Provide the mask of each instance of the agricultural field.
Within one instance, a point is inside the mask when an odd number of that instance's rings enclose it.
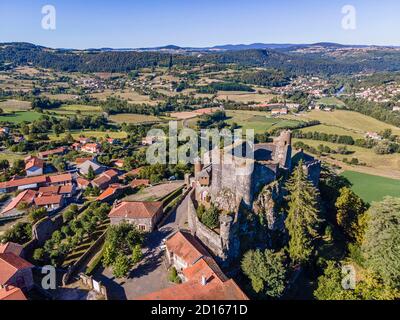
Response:
[[[8,100],[0,102],[0,108],[7,112],[8,111],[23,111],[31,109],[31,102],[27,101],[16,100],[10,99],[12,100]]]
[[[386,196],[400,197],[400,180],[398,180],[382,177],[367,174],[351,171],[346,171],[341,174],[346,178],[352,183],[352,187],[353,191],[361,197],[365,202],[371,203],[374,201],[381,201]]]
[[[76,132],[71,132],[71,136],[72,135],[74,139],[78,139],[79,137],[96,138],[96,139],[100,138],[104,138],[107,136],[114,139],[124,139],[127,137],[127,133],[122,131],[115,132],[111,131],[101,132],[103,131],[78,131]],[[60,140],[65,137],[68,133],[63,133],[58,136],[58,137],[54,134],[52,134],[48,135],[50,140],[54,141],[56,140]]]
[[[83,105],[64,105],[59,108],[51,110],[61,115],[75,115],[79,110],[81,114],[86,115],[94,115],[102,113],[102,111],[101,107],[97,106]]]
[[[325,105],[334,106],[338,108],[344,107],[345,105],[345,103],[337,98],[335,97],[322,97],[316,101],[317,103],[317,105]]]
[[[15,160],[20,160],[25,158],[27,156],[23,154],[19,154],[8,151],[0,151],[0,161],[3,160],[8,160],[11,165]]]
[[[296,120],[290,120],[275,118],[270,117],[269,113],[258,111],[236,110],[230,110],[226,112],[228,119],[227,124],[237,123],[243,130],[250,129],[254,129],[256,133],[263,133],[266,131],[277,128],[289,126],[295,126],[300,122]]]
[[[348,155],[334,154],[330,154],[329,157],[321,157],[324,161],[341,166],[342,168],[354,171],[373,174],[378,176],[389,177],[400,179],[400,158],[399,154],[377,155],[372,149],[368,149],[355,146],[346,146],[348,150],[354,152]],[[293,139],[293,143],[300,141],[315,148],[322,144],[331,148],[332,149],[336,149],[342,145],[328,142],[303,139]],[[366,166],[351,166],[343,163],[343,158],[351,159],[356,158],[361,162],[366,164]]]
[[[229,100],[241,103],[247,103],[251,102],[260,103],[268,103],[271,99],[275,97],[275,96],[271,94],[261,93],[262,94],[255,92],[254,93],[238,91],[218,91],[217,95],[217,99],[222,100]]]
[[[146,104],[155,105],[161,101],[151,100],[149,96],[142,95],[132,90],[126,90],[115,91],[111,90],[105,90],[104,92],[91,94],[91,97],[96,98],[100,100],[106,100],[108,96],[109,97],[118,97],[124,99],[133,104]]]
[[[43,114],[33,111],[15,111],[17,112],[7,113],[0,115],[0,122],[5,122],[20,123],[25,121],[30,122],[32,122],[39,119],[42,115]]]
[[[113,115],[109,116],[109,120],[113,122],[120,123],[137,124],[144,123],[148,123],[161,122],[162,120],[161,118],[154,116],[150,115],[136,114],[115,114],[117,115]]]
[[[347,129],[335,126],[322,124],[305,128],[301,129],[300,131],[305,133],[310,132],[320,132],[328,134],[346,135],[349,136],[353,137],[353,139],[359,139],[365,137],[363,136],[365,135],[358,131],[354,130]]]
[[[360,134],[364,135],[368,131],[376,132],[380,132],[386,129],[392,129],[393,134],[400,135],[400,128],[390,125],[380,121],[368,116],[363,115],[359,113],[351,111],[337,110],[330,112],[326,112],[317,110],[313,110],[313,111],[302,114],[296,116],[292,115],[285,116],[280,118],[290,119],[305,120],[318,120],[323,124],[332,127],[336,127],[339,129],[343,129],[351,131]]]

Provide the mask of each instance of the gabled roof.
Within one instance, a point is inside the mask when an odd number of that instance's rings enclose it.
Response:
[[[61,186],[59,190],[59,194],[68,194],[72,193],[73,189],[73,185],[63,185],[65,186]]]
[[[26,296],[24,294],[20,288],[15,287],[11,286],[7,286],[6,288],[0,289],[0,301],[5,301],[9,300],[12,301],[23,300],[27,300]]]
[[[42,187],[38,189],[39,194],[50,195],[54,194],[58,194],[60,186],[49,186],[47,187]]]
[[[1,213],[2,214],[4,214],[18,207],[19,204],[24,202],[28,204],[32,203],[34,198],[36,194],[36,191],[31,190],[28,190],[24,191],[19,194],[5,207]]]
[[[64,173],[66,174],[62,174],[51,176],[49,176],[49,182],[52,183],[58,183],[69,182],[73,180],[73,178],[71,173]]]
[[[81,170],[85,170],[85,171],[89,170],[90,165],[92,167],[94,171],[96,171],[102,167],[101,165],[97,163],[92,160],[88,160],[76,166]]]
[[[189,263],[189,267],[183,270],[183,274],[187,281],[182,284],[177,285],[155,292],[142,296],[138,300],[234,300],[248,300],[248,298],[232,279],[228,279],[216,263],[197,240],[190,234],[186,232],[178,232],[167,240],[166,244],[168,251],[182,258]]]
[[[19,244],[11,242],[6,242],[8,243],[2,244],[0,242],[0,254],[5,253],[13,253],[18,256],[20,256],[23,249],[23,246]]]
[[[77,184],[82,186],[86,186],[90,185],[90,181],[81,177],[78,177],[77,180]]]
[[[59,154],[65,152],[66,148],[67,147],[62,147],[58,148],[46,151],[40,152],[39,151],[39,156],[42,157],[46,157],[50,155],[57,154]]]
[[[197,261],[204,256],[208,256],[209,254],[201,245],[192,235],[188,233],[178,232],[166,241],[166,246],[169,252],[172,252],[183,260],[189,265],[193,264]]]
[[[132,188],[138,187],[141,186],[146,186],[150,185],[150,180],[146,179],[137,179],[133,180],[130,184]]]
[[[105,190],[105,191],[95,200],[100,201],[104,200],[111,196],[115,194],[116,191],[120,189],[121,186],[117,184],[116,185],[112,185]]]
[[[7,282],[17,271],[29,268],[33,268],[33,265],[13,253],[4,253],[0,254],[0,285],[5,285]]]
[[[134,219],[147,218],[151,218],[156,215],[156,214],[163,206],[162,202],[122,202],[118,204],[110,211],[109,216],[111,218],[119,217],[120,218]]]
[[[20,179],[16,179],[5,182],[0,183],[0,189],[7,188],[13,188],[22,186],[27,185],[43,183],[46,183],[47,181],[47,177],[45,176],[38,176],[34,177],[29,177]]]
[[[62,196],[60,195],[52,195],[48,196],[44,196],[38,197],[34,199],[36,205],[38,206],[42,206],[54,204],[60,204],[62,200]]]
[[[32,168],[39,168],[43,169],[44,165],[44,161],[36,157],[29,157],[26,162],[25,165],[25,170],[28,170]]]

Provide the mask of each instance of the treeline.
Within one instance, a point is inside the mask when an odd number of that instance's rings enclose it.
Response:
[[[144,68],[150,68],[159,66],[172,68],[172,66],[183,67],[190,67],[202,65],[209,63],[214,64],[236,64],[247,67],[260,67],[281,70],[290,75],[317,74],[325,75],[358,73],[365,71],[393,71],[400,70],[400,54],[396,52],[379,51],[365,54],[364,59],[343,59],[326,56],[322,54],[304,55],[293,53],[284,53],[271,50],[265,50],[257,49],[237,51],[229,51],[217,53],[205,54],[201,56],[195,56],[180,54],[170,54],[158,52],[139,52],[135,51],[121,52],[82,51],[78,52],[70,50],[54,50],[26,43],[10,43],[0,48],[0,64],[12,63],[14,66],[31,64],[38,67],[55,69],[59,71],[80,72],[127,72]]]
[[[213,94],[218,92],[216,91],[238,91],[251,92],[255,92],[255,90],[249,86],[242,84],[234,82],[214,82],[206,86],[202,86],[198,88],[198,92],[201,93],[211,93]]]
[[[391,104],[380,104],[364,100],[353,98],[348,98],[343,100],[346,105],[347,109],[358,112],[365,115],[372,117],[376,119],[395,126],[400,127],[400,113],[394,112],[392,111]]]
[[[287,85],[290,83],[290,78],[283,71],[274,69],[268,69],[266,70],[262,70],[254,72],[247,72],[243,74],[240,78],[241,82],[248,84],[263,86],[270,87],[279,87]]]

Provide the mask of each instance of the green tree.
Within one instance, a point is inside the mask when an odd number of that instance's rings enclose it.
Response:
[[[340,189],[340,194],[336,201],[335,206],[337,210],[337,222],[349,239],[353,240],[357,239],[359,233],[360,233],[358,221],[362,214],[366,211],[367,207],[363,200],[358,196],[348,187],[344,187]]]
[[[285,224],[289,234],[289,254],[293,262],[303,264],[307,262],[315,251],[315,241],[319,236],[318,228],[321,221],[319,217],[319,210],[318,199],[319,195],[318,191],[308,179],[303,169],[303,164],[301,160],[299,164],[295,169],[293,174],[287,183],[285,188],[289,191],[288,202],[288,215]]]
[[[96,175],[92,166],[89,166],[88,170],[87,177],[89,180],[93,180],[96,176]]]
[[[389,287],[400,290],[400,198],[387,197],[383,201],[372,205],[368,212],[368,219],[364,239],[362,245],[362,252],[365,258],[367,267],[380,276]]]
[[[41,209],[36,209],[32,210],[29,214],[29,218],[32,223],[34,223],[40,220],[48,215],[46,208],[39,208]]]
[[[113,275],[117,278],[122,278],[126,277],[129,273],[131,267],[131,263],[129,259],[126,255],[122,254],[119,254],[116,258],[114,263],[113,264],[113,269],[112,267],[113,273]]]
[[[201,217],[200,219],[202,223],[211,229],[214,229],[218,227],[219,225],[219,220],[220,212],[218,208],[216,206],[212,205],[210,208],[201,213]]]
[[[275,253],[268,249],[263,252],[260,250],[253,251],[253,250],[248,251],[244,256],[241,263],[242,271],[251,281],[253,289],[256,293],[261,293],[273,298],[278,298],[282,296],[286,287],[287,281],[286,276],[285,255],[282,251]]]
[[[131,259],[133,264],[135,264],[139,263],[142,259],[143,255],[141,246],[142,245],[138,244],[134,247],[132,255],[132,259]]]
[[[43,248],[39,248],[35,249],[35,250],[33,254],[33,259],[38,262],[44,262],[45,256],[45,252]]]

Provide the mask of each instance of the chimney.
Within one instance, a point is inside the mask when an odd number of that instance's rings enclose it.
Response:
[[[207,280],[206,276],[202,275],[201,281],[201,285],[204,286],[207,284]]]

